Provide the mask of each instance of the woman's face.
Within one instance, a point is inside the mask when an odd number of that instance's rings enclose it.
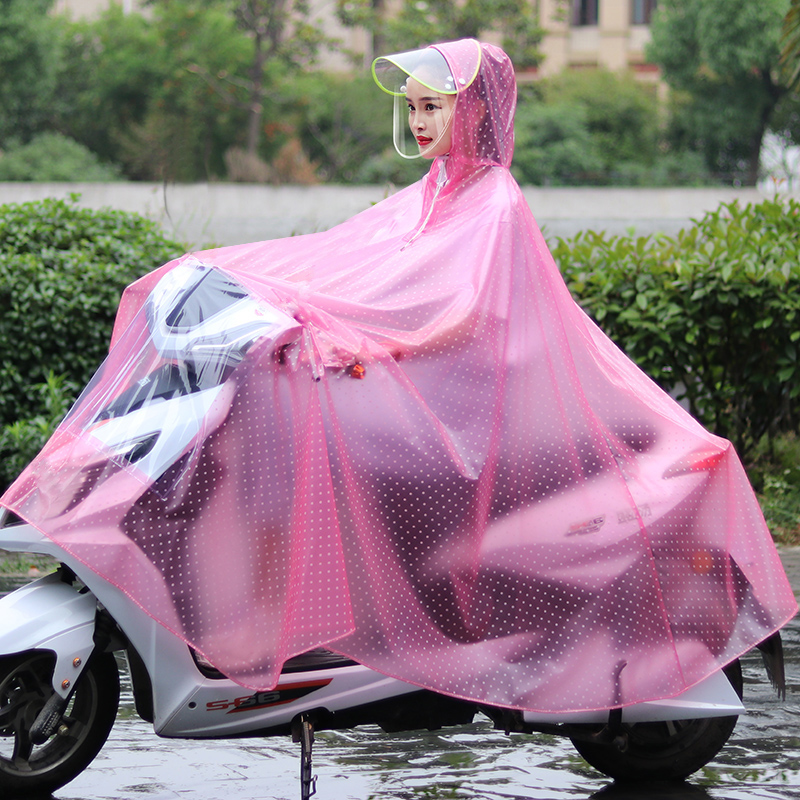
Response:
[[[430,159],[448,153],[451,147],[452,119],[456,96],[438,93],[428,88],[410,76],[405,87],[409,113],[409,127],[416,140],[422,157]]]

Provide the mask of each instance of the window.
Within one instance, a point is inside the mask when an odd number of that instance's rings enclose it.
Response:
[[[633,25],[650,25],[652,16],[657,6],[657,0],[632,0],[632,11],[631,20]]]
[[[572,25],[577,26],[598,25],[598,12],[599,0],[573,0],[572,5]]]

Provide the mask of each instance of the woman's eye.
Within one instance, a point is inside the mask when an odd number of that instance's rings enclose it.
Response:
[[[431,103],[427,103],[425,109],[426,111],[431,112],[437,109],[437,108],[438,107]]]

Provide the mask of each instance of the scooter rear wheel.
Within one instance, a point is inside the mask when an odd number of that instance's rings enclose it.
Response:
[[[105,743],[115,720],[119,702],[119,675],[113,653],[95,655],[82,673],[56,732],[40,745],[35,745],[30,739],[30,730],[40,711],[53,694],[52,681],[54,658],[52,654],[44,651],[30,651],[23,654],[0,659],[0,797],[29,796],[51,793],[79,775],[94,758]]]
[[[732,734],[738,718],[734,716],[654,722],[622,725],[621,733],[626,746],[622,750],[615,743],[590,741],[578,738],[571,739],[575,748],[588,763],[600,771],[620,782],[666,780],[682,780],[703,767],[717,755]],[[742,696],[743,685],[741,668],[738,660],[724,668],[725,673],[738,695]]]

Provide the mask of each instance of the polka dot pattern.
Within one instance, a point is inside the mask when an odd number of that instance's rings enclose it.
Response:
[[[766,637],[795,613],[795,602],[747,479],[730,445],[705,431],[631,363],[573,303],[508,167],[513,149],[514,72],[502,50],[482,44],[479,74],[457,99],[452,152],[434,162],[428,177],[328,232],[193,254],[165,266],[128,288],[121,303],[110,357],[49,444],[2,500],[111,582],[235,680],[257,689],[272,687],[286,658],[324,645],[395,677],[450,694],[517,708],[567,710],[607,707],[675,694]],[[105,410],[159,373],[164,382],[201,381],[195,356],[165,357],[150,327],[145,300],[173,270],[195,264],[219,271],[262,309],[278,309],[295,326],[286,342],[262,337],[229,369],[223,360],[192,390],[193,411],[163,399],[162,428],[183,433],[182,446],[163,472],[147,476],[135,458],[104,448],[99,425]],[[129,414],[131,441],[144,434]],[[438,46],[447,59],[456,59],[461,49]]]

